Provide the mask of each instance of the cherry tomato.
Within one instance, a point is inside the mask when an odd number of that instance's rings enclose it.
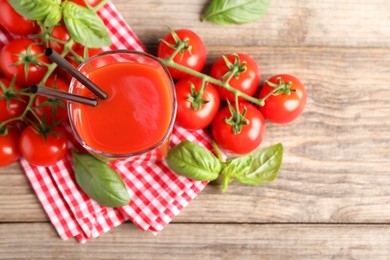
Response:
[[[183,42],[187,37],[188,41],[188,47],[181,52],[176,55],[173,60],[177,63],[184,66],[196,71],[201,71],[206,63],[206,49],[205,45],[198,35],[191,31],[187,29],[180,29],[166,35],[165,36],[162,41],[160,41],[158,48],[158,57],[165,59],[170,57],[174,53],[175,49],[168,45],[176,46],[177,41],[173,35],[178,35],[176,36]],[[168,67],[168,69],[173,79],[178,80],[188,76],[188,74],[179,70]]]
[[[68,120],[68,116],[66,106],[67,105],[66,101],[57,99],[49,98],[45,96],[37,95],[34,101],[34,110],[39,117],[42,118],[44,117],[48,125],[50,125],[58,121],[64,121]],[[46,87],[53,88],[63,91],[68,92],[69,87],[68,82],[58,77],[49,77],[45,84]]]
[[[267,98],[266,98],[264,106],[260,106],[260,110],[263,114],[265,118],[272,122],[276,123],[283,124],[291,122],[301,115],[303,111],[306,102],[307,96],[306,89],[299,79],[291,75],[283,74],[279,74],[281,75],[276,75],[269,78],[260,91],[259,98],[261,99],[268,95],[277,88],[281,88],[286,89],[287,93],[286,92],[275,95],[271,95]]]
[[[202,95],[197,98],[198,93],[202,86],[202,79],[193,77],[189,78],[185,78],[177,82],[175,86],[177,101],[177,107],[176,124],[190,130],[196,130],[205,128],[212,122],[218,111],[220,104],[220,99],[215,86],[209,83],[208,82]],[[192,82],[196,94],[191,92],[191,84]],[[198,109],[195,108],[198,102]],[[192,103],[189,99],[194,100]]]
[[[73,56],[72,55],[68,55],[66,58],[69,62],[70,63],[76,68],[80,65],[80,63],[86,59],[96,55],[103,52],[104,50],[101,48],[89,48],[87,49],[87,53],[85,53],[85,49],[84,46],[80,46],[77,50],[76,48],[76,53],[80,58],[81,56],[81,60],[79,60]],[[66,73],[65,76],[67,79],[67,80],[71,81],[72,80],[72,76],[68,73]]]
[[[262,141],[266,130],[265,119],[257,107],[247,102],[243,102],[239,104],[239,110],[241,114],[246,107],[246,111],[244,118],[248,120],[248,124],[242,125],[241,131],[235,135],[233,126],[225,122],[233,116],[228,106],[220,110],[213,122],[212,127],[212,134],[214,139],[219,147],[228,152],[236,154],[245,154],[250,152],[258,147]]]
[[[258,66],[255,60],[248,55],[240,53],[236,54],[224,55],[230,63],[236,67],[238,71],[236,75],[235,73],[229,81],[230,86],[250,96],[253,96],[258,88],[260,83],[260,71]],[[222,56],[213,63],[210,72],[211,76],[217,79],[221,79],[226,81],[229,78],[227,74],[230,70],[223,56]],[[219,93],[222,100],[228,99],[229,101],[234,102],[234,94],[231,92],[223,88],[218,88]],[[240,96],[239,101],[244,101]]]
[[[101,2],[101,0],[87,0],[87,2],[90,6],[94,7],[95,6]],[[69,0],[72,2],[76,3],[85,7],[86,7],[85,1],[83,0]]]
[[[64,42],[68,42],[71,38],[71,37],[67,29],[64,25],[60,24],[55,26],[50,30],[51,29],[46,29],[46,31],[42,33],[42,30],[39,30],[39,33],[44,35],[41,37],[49,39],[48,40],[46,46],[51,48],[57,52],[61,54],[63,52],[64,48]],[[72,47],[73,50],[78,50],[76,49],[80,48],[80,44],[76,43],[74,43]]]
[[[2,49],[0,55],[0,66],[3,73],[6,77],[10,79],[16,75],[16,81],[19,85],[24,86],[28,86],[32,84],[37,84],[44,76],[46,72],[46,67],[41,63],[49,63],[49,59],[44,55],[42,47],[37,44],[33,41],[29,39],[16,39],[7,43]],[[25,68],[27,68],[27,76],[25,73]],[[37,60],[35,62],[31,60]],[[40,64],[35,64],[38,62]]]
[[[19,143],[19,133],[16,128],[9,128],[7,132],[8,133],[2,134],[0,132],[0,167],[6,166],[11,164],[20,158]]]
[[[30,163],[39,166],[49,166],[55,163],[60,160],[65,156],[67,149],[67,139],[64,132],[59,127],[55,127],[51,130],[52,132],[46,134],[46,139],[33,125],[29,125],[22,131],[19,142],[19,148],[23,157]]]
[[[0,25],[4,27],[7,31],[11,33],[25,36],[33,33],[36,32],[37,27],[33,21],[27,19],[16,12],[13,8],[8,2],[7,0],[0,0]]]
[[[23,113],[27,103],[25,97],[17,93],[20,89],[19,85],[13,83],[9,80],[4,78],[0,78],[0,122],[3,122],[9,119],[20,116]]]

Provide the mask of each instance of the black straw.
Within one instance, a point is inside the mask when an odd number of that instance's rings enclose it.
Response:
[[[106,99],[107,98],[107,94],[99,88],[96,84],[91,81],[83,74],[75,68],[64,58],[54,50],[50,48],[46,48],[44,52],[47,57],[52,61],[56,63],[57,65],[77,79],[80,83],[87,87],[90,91],[98,97],[102,99]]]
[[[75,102],[91,106],[95,106],[97,105],[97,101],[98,100],[81,96],[80,96],[63,91],[58,90],[56,89],[39,86],[34,84],[30,86],[30,92],[34,94],[44,95],[45,96]]]

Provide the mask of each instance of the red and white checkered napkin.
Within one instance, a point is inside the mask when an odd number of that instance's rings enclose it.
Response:
[[[39,167],[31,165],[22,158],[20,161],[21,165],[48,217],[62,239],[74,237],[81,242],[85,242],[119,225],[125,221],[130,220],[143,230],[155,233],[162,230],[186,205],[200,193],[207,183],[192,180],[178,176],[171,172],[164,161],[156,162],[147,157],[136,161],[126,160],[110,162],[109,165],[117,171],[125,182],[132,200],[129,205],[119,208],[107,208],[99,205],[94,201],[88,198],[80,189],[75,181],[72,163],[71,153],[69,152],[64,159],[49,167]],[[113,43],[108,49],[131,49],[141,51],[146,51],[143,45],[118,12],[113,4],[109,2],[98,13],[106,25]],[[207,134],[202,131],[191,132],[175,126],[172,135],[171,146],[176,144],[185,139],[195,142],[211,149],[211,143]],[[16,36],[0,30],[0,47]],[[76,143],[73,139],[69,141],[71,147]]]

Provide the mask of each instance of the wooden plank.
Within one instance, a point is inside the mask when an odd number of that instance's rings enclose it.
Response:
[[[35,259],[57,259],[61,258],[74,259],[235,259],[388,259],[390,240],[390,227],[386,225],[260,225],[240,224],[236,225],[222,224],[172,224],[157,236],[137,230],[135,226],[130,224],[125,224],[83,245],[79,244],[74,240],[64,241],[59,239],[50,225],[41,223],[31,224],[0,224],[0,259],[18,259],[22,258]]]
[[[15,163],[7,167],[0,167],[0,222],[9,222],[22,221],[26,222],[37,221],[46,221],[47,219],[45,214],[27,178],[18,163]]]
[[[243,47],[242,51],[251,55],[259,62],[264,80],[270,75],[282,72],[296,74],[306,85],[310,94],[304,114],[291,125],[268,124],[263,147],[281,141],[285,146],[285,157],[279,178],[273,183],[259,187],[250,187],[233,184],[226,194],[221,194],[217,184],[211,185],[177,217],[174,221],[191,222],[244,222],[263,223],[276,222],[389,223],[390,215],[390,177],[388,173],[390,166],[390,122],[388,118],[390,111],[390,96],[387,82],[390,71],[390,49],[303,48]],[[0,169],[0,220],[5,222],[24,221],[45,221],[46,217],[18,165]],[[224,53],[233,52],[235,48],[226,46],[211,47],[211,60]]]
[[[162,38],[167,31],[166,26],[174,28],[188,28],[198,33],[205,42],[207,46],[225,44],[233,46],[308,46],[386,47],[390,47],[390,19],[388,13],[390,2],[386,0],[357,1],[351,0],[310,1],[306,0],[294,1],[273,0],[265,16],[261,19],[253,23],[242,25],[221,25],[200,21],[204,9],[210,1],[206,0],[193,1],[189,0],[178,1],[172,0],[161,1],[151,0],[132,2],[130,6],[126,0],[116,0],[115,5],[126,20],[146,45],[156,45],[156,39]]]

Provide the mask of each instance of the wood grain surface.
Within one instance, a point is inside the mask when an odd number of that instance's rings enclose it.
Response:
[[[388,78],[390,74],[390,2],[386,0],[333,0],[327,1],[311,0],[273,0],[267,14],[257,22],[244,25],[220,25],[199,21],[208,0],[160,0],[132,1],[118,0],[113,3],[153,55],[159,40],[167,31],[166,25],[175,28],[188,28],[198,33],[206,43],[209,65],[222,54],[241,52],[253,56],[260,65],[263,82],[273,74],[290,73],[300,78],[308,89],[308,101],[303,115],[291,124],[281,126],[269,123],[263,146],[282,141],[285,148],[284,161],[278,179],[272,183],[257,187],[251,187],[233,183],[226,193],[221,193],[219,183],[212,183],[157,236],[142,232],[129,222],[82,246],[73,240],[63,242],[56,234],[18,164],[0,169],[0,258],[79,259],[320,259],[390,259],[390,90]]]

